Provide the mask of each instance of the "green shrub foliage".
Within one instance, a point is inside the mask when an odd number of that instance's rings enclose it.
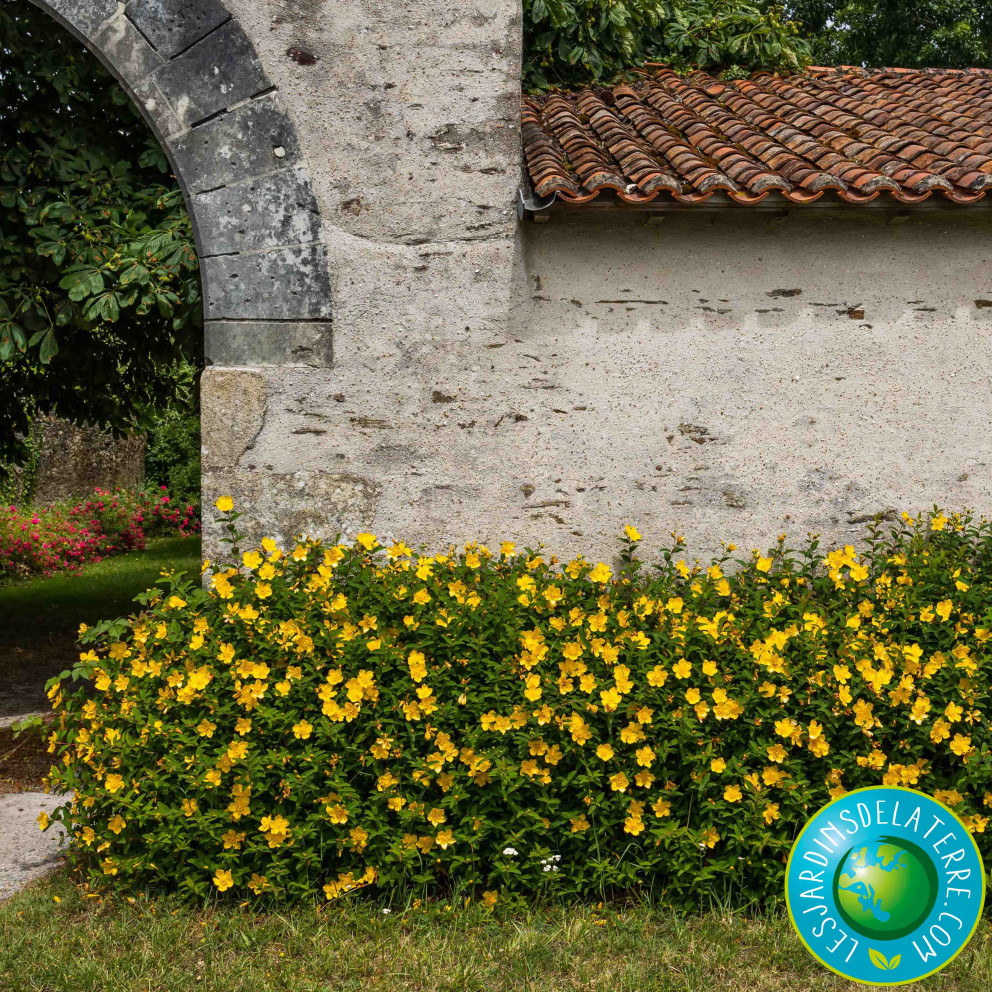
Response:
[[[679,539],[649,568],[636,558],[639,534],[629,527],[614,566],[474,545],[428,556],[360,534],[354,544],[300,543],[282,552],[271,539],[198,577],[174,576],[143,597],[140,614],[85,631],[80,662],[49,690],[58,715],[50,746],[58,759],[50,785],[76,793],[54,816],[67,827],[72,855],[98,885],[175,888],[194,897],[337,898],[361,887],[387,900],[437,895],[498,900],[514,894],[600,897],[640,891],[688,907],[714,899],[774,906],[782,895],[784,863],[796,833],[816,809],[847,790],[885,783],[925,790],[956,811],[989,857],[992,741],[988,717],[992,592],[992,524],[936,512],[870,532],[862,554],[849,547],[822,554],[815,539],[795,553],[782,541],[767,554],[736,555],[733,544],[707,568],[687,565]],[[238,516],[224,498],[218,502],[235,542]]]
[[[145,463],[146,477],[150,483],[166,486],[175,501],[198,507],[200,500],[200,420],[198,412],[184,409],[171,408],[157,415],[148,431]]]
[[[662,61],[677,67],[690,65],[735,74],[754,69],[799,69],[808,58],[809,48],[779,3],[737,0],[524,0],[524,84],[529,90],[612,81],[649,60]]]

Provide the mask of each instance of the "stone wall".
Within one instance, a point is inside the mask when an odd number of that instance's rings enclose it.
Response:
[[[258,365],[250,348],[210,367],[203,379],[205,500],[229,490],[267,530],[286,540],[296,528],[332,534],[370,527],[432,543],[477,532],[493,491],[513,487],[505,464],[493,463],[485,446],[503,390],[496,346],[506,342],[521,259],[514,204],[519,184],[519,81],[521,52],[519,3],[422,1],[388,4],[367,0],[257,3],[240,0],[229,5],[255,42],[262,62],[294,120],[321,212],[332,281],[334,333],[333,368]]]
[[[145,435],[115,438],[107,432],[88,426],[78,426],[59,418],[45,417],[41,421],[41,446],[31,501],[37,505],[46,505],[55,501],[85,498],[97,487],[105,488],[124,487],[135,488],[143,485],[145,476]]]
[[[796,541],[815,530],[831,542],[855,541],[873,515],[941,506],[992,511],[992,266],[992,215],[987,210],[915,211],[901,224],[885,223],[892,213],[863,208],[794,210],[787,219],[747,207],[717,213],[691,209],[651,224],[645,216],[555,214],[549,223],[525,226],[529,308],[513,347],[523,370],[530,354],[532,383],[551,387],[531,393],[518,434],[529,465],[532,505],[548,507],[526,529],[539,530],[556,550],[590,547],[605,553],[623,522],[636,521],[649,545],[659,546],[673,529],[686,535],[692,554],[719,553],[721,539],[764,549],[785,531]]]
[[[415,543],[508,539],[609,556],[620,525],[634,520],[655,547],[674,529],[685,533],[700,556],[717,550],[721,539],[766,546],[781,531],[823,530],[830,540],[847,540],[874,514],[941,503],[989,508],[992,310],[974,302],[992,298],[988,215],[977,207],[944,214],[912,210],[906,224],[889,225],[881,212],[796,210],[785,220],[746,207],[722,215],[693,209],[657,224],[616,210],[585,217],[556,212],[549,225],[518,224],[520,0],[229,0],[63,0],[35,0],[69,23],[113,67],[156,128],[185,188],[203,264],[208,368],[202,379],[204,500],[230,493],[246,515],[240,523],[288,541],[297,530],[329,537],[368,528]],[[218,535],[207,523],[206,551],[213,555]]]

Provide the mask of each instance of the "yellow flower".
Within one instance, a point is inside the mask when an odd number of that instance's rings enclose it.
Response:
[[[764,557],[759,555],[756,562],[756,569],[763,573],[767,573],[771,568],[773,564],[773,559]]]
[[[293,725],[292,729],[294,737],[298,739],[305,740],[309,739],[313,730],[313,725],[304,719],[298,723]]]
[[[723,797],[726,801],[731,803],[740,801],[742,797],[742,793],[740,787],[737,785],[728,785],[724,791]]]
[[[713,828],[708,828],[701,834],[701,842],[707,847],[711,849],[714,848],[721,838],[720,833]]]
[[[942,531],[950,520],[941,513],[938,513],[936,516],[932,517],[930,521],[931,529],[936,532]]]
[[[223,892],[233,887],[234,883],[232,873],[228,870],[218,870],[213,878],[213,882],[219,891]]]
[[[254,550],[244,554],[242,558],[243,563],[248,569],[253,570],[257,569],[261,565],[263,560],[259,552]]]
[[[39,825],[39,829],[43,831],[47,830],[50,820],[46,811],[42,810],[37,817],[37,821]]]
[[[609,780],[612,790],[620,792],[625,792],[629,785],[629,780],[622,771],[611,776]]]
[[[118,835],[119,835],[126,826],[126,821],[117,813],[108,823],[108,829]]]
[[[643,820],[639,817],[627,816],[624,822],[624,831],[629,834],[636,836],[643,832],[645,828]]]
[[[217,509],[222,513],[230,513],[233,509],[233,499],[229,496],[222,496],[214,504]]]
[[[598,563],[589,573],[588,578],[595,583],[604,584],[610,580],[612,573],[609,567],[602,563]]]
[[[971,745],[971,740],[970,736],[959,734],[955,734],[949,745],[951,751],[956,755],[961,756],[965,756],[969,754],[974,750]]]
[[[932,742],[936,744],[949,738],[951,726],[948,722],[942,719],[938,718],[931,729],[930,735]]]
[[[486,906],[489,908],[493,907],[496,903],[498,899],[498,892],[491,890],[483,891],[483,900]]]
[[[778,803],[768,803],[763,811],[763,816],[765,823],[770,825],[772,822],[780,818],[779,805]]]
[[[446,814],[442,809],[434,807],[436,808],[432,808],[427,818],[432,825],[437,826],[446,822]]]
[[[107,775],[104,784],[107,791],[114,793],[121,789],[124,783],[121,775],[113,773]]]
[[[717,774],[722,773],[726,768],[726,761],[721,757],[713,759],[710,763],[711,771]]]
[[[438,833],[435,839],[439,847],[445,849],[455,843],[453,832],[449,829],[445,829]]]
[[[626,525],[624,528],[624,533],[631,542],[638,542],[643,538],[633,525]]]
[[[606,762],[613,758],[615,752],[609,743],[603,743],[598,746],[596,750],[596,754],[602,761]]]
[[[379,542],[375,535],[367,532],[357,534],[356,538],[357,542],[367,551],[372,551],[377,547]]]

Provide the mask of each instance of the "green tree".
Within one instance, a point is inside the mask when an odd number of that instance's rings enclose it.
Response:
[[[202,321],[199,278],[190,222],[162,149],[119,85],[81,44],[29,3],[0,0],[0,297],[0,373],[5,401],[0,406],[0,460],[23,453],[16,434],[24,433],[35,410],[122,430],[142,425],[152,409],[174,399],[177,374],[199,358]]]
[[[992,67],[992,5],[986,0],[821,0],[789,0],[787,6],[791,16],[802,23],[803,34],[810,39],[814,61],[824,65],[845,64],[884,67]]]
[[[524,0],[524,86],[531,89],[612,81],[649,60],[664,61],[677,67],[697,66],[715,70],[738,72],[760,68],[799,69],[808,57],[808,47],[781,4],[767,0]]]

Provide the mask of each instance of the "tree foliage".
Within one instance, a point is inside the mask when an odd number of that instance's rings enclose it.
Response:
[[[803,32],[810,40],[815,62],[825,65],[841,64],[906,67],[992,67],[992,6],[986,0],[802,0],[788,0],[789,13],[802,23]]]
[[[21,448],[15,434],[25,431],[31,412],[38,409],[119,429],[140,425],[147,411],[173,397],[176,371],[199,352],[202,321],[197,263],[190,222],[162,149],[121,88],[88,51],[31,4],[0,2],[0,250],[0,369],[6,397],[0,409],[0,457],[16,456]]]
[[[693,65],[730,72],[764,68],[799,69],[808,57],[808,47],[780,4],[763,0],[524,0],[524,86],[533,89],[610,81],[651,59],[679,66]]]

